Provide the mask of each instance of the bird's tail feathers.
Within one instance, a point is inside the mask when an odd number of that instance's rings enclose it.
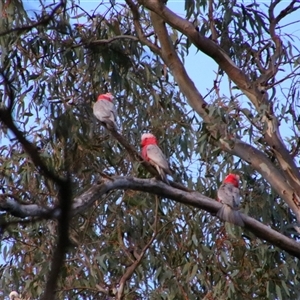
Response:
[[[170,184],[167,178],[166,174],[163,169],[158,166],[157,165],[157,170],[162,180],[163,181],[167,184],[170,185]]]
[[[116,123],[109,119],[106,119],[105,122],[104,122],[107,128],[107,129],[111,130],[115,129],[113,130],[118,131],[118,127]]]
[[[231,209],[231,207],[225,204],[223,204],[223,205],[219,210],[217,213],[217,215],[221,220],[226,221],[233,224],[243,227],[244,226],[244,222],[241,215],[239,211]]]

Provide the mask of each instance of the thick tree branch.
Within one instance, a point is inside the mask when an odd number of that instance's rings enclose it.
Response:
[[[266,125],[267,123],[268,129],[265,134],[265,140],[268,144],[274,151],[275,155],[291,186],[295,191],[297,205],[300,205],[300,173],[293,159],[282,140],[279,130],[279,126],[277,118],[274,116],[272,111],[270,111],[270,116],[266,115],[265,121]],[[275,45],[275,50],[269,62],[269,65],[266,71],[267,76],[268,76],[267,80],[275,76],[282,60],[282,42],[280,38],[275,31],[276,26],[280,20],[290,13],[300,8],[300,7],[293,7],[297,1],[292,1],[285,9],[281,11],[277,17],[274,16],[274,12],[275,8],[279,2],[275,1],[269,6],[269,19],[270,23],[269,28],[270,35]],[[259,78],[258,81],[262,79]],[[272,106],[272,103],[269,104]]]
[[[166,28],[163,20],[155,13],[151,12],[151,18],[153,25],[154,29],[156,33],[162,48],[161,52],[161,56],[165,63],[170,69],[183,94],[186,96],[188,102],[204,120],[205,122],[210,123],[210,118],[209,118],[206,110],[207,104],[197,89],[194,83],[190,78],[187,73],[174,48],[170,39]]]
[[[142,179],[131,177],[114,176],[109,179],[104,179],[98,184],[93,186],[81,195],[76,197],[73,202],[72,209],[70,215],[74,215],[82,212],[93,205],[95,201],[102,197],[109,192],[115,190],[135,190],[152,194],[171,199],[177,202],[204,210],[214,215],[215,215],[220,208],[222,204],[197,192],[186,192],[172,187],[160,181],[153,179]],[[300,258],[300,244],[278,232],[248,216],[242,214],[242,217],[245,224],[245,228],[258,237],[286,251],[294,256]],[[39,217],[38,211],[31,211],[31,216]],[[58,216],[60,214],[58,210],[57,212]],[[52,207],[49,212],[53,210]]]
[[[16,217],[24,218],[29,217],[34,217],[39,216],[43,218],[49,218],[58,217],[59,214],[53,210],[48,209],[50,208],[45,208],[40,206],[36,204],[22,204],[20,200],[15,197],[14,195],[6,194],[1,194],[0,197],[0,211],[5,211]]]
[[[54,251],[51,264],[51,269],[49,273],[46,285],[45,292],[42,298],[44,300],[50,300],[55,299],[56,289],[60,271],[63,265],[66,252],[69,245],[69,226],[70,212],[72,201],[72,197],[71,180],[67,179],[64,185],[60,187],[59,196],[60,213],[58,219],[58,238],[57,245]]]
[[[259,107],[262,100],[263,100],[263,96],[250,80],[234,63],[223,49],[217,44],[208,38],[200,34],[192,23],[177,15],[168,8],[160,0],[140,0],[139,3],[145,6],[145,7],[159,15],[162,19],[174,28],[185,34],[198,49],[203,52],[216,61],[219,66],[226,72],[229,77],[247,96],[255,105],[257,107]]]
[[[109,180],[105,179],[101,184],[92,187],[82,195],[74,199],[74,204],[72,205],[77,207],[77,212],[81,212],[81,207],[75,204],[76,202],[81,203],[82,207],[85,209],[93,204],[98,199],[105,194],[112,190],[119,189],[131,189],[149,193],[174,200],[178,202],[198,208],[214,214],[220,209],[221,205],[220,203],[197,192],[187,192],[173,188],[160,181],[153,179],[141,179],[130,177],[112,177],[113,180]],[[243,219],[245,223],[245,228],[252,232],[257,236],[295,256],[300,258],[300,244],[250,217],[242,214]],[[93,196],[90,201],[84,194],[86,193]]]

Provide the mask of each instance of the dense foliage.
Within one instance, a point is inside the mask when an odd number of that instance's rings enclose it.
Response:
[[[161,148],[169,159],[175,181],[214,200],[217,188],[228,171],[241,175],[242,211],[298,244],[299,228],[295,225],[300,222],[299,123],[299,36],[297,18],[299,6],[298,1],[283,2],[272,0],[268,3],[229,0],[185,1],[185,10],[180,14],[171,13],[172,4],[153,0],[100,3],[92,2],[90,9],[76,1],[33,4],[35,9],[29,9],[27,2],[1,0],[0,37],[0,121],[0,173],[1,247],[0,290],[5,297],[13,290],[33,299],[41,299],[55,265],[55,253],[65,254],[64,264],[58,264],[57,299],[183,299],[299,299],[299,260],[279,243],[266,242],[268,238],[248,227],[240,228],[220,221],[212,213],[186,204],[166,198],[155,190],[146,193],[144,189],[115,189],[95,198],[90,205],[73,215],[67,215],[71,208],[68,199],[78,198],[102,180],[114,180],[114,176],[148,178],[152,176],[132,153],[94,118],[91,106],[98,94],[109,91],[115,95],[121,127],[119,133],[139,152],[141,133],[150,131],[158,137]],[[198,91],[193,82],[206,82],[205,57],[213,57],[216,76],[209,87],[202,85]],[[195,71],[183,68],[185,63],[197,49],[193,66],[200,71],[191,78]],[[68,217],[64,220],[46,209],[58,207]],[[48,290],[43,299],[52,299]],[[179,196],[180,190],[173,188]]]

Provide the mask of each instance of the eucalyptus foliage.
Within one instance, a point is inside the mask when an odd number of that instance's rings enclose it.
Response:
[[[1,1],[0,36],[0,108],[10,113],[17,128],[36,149],[47,170],[60,178],[70,177],[72,198],[78,197],[101,180],[115,175],[148,178],[152,176],[92,115],[92,105],[99,93],[114,93],[121,125],[120,134],[140,152],[140,134],[150,131],[157,136],[162,150],[169,159],[175,181],[210,198],[216,199],[216,190],[227,173],[234,172],[241,175],[242,212],[298,242],[299,204],[300,195],[297,190],[299,159],[299,31],[292,32],[294,16],[298,14],[299,3],[292,1],[278,7],[278,1],[187,1],[182,6],[185,10],[177,16],[191,24],[194,32],[156,6],[172,9],[172,4],[151,0],[102,3],[92,2],[93,10],[87,9],[84,2],[41,2],[29,10],[26,2],[15,0]],[[209,212],[149,193],[128,189],[109,192],[95,201],[93,205],[70,218],[68,247],[64,263],[60,266],[56,299],[299,299],[299,259],[266,241],[250,230],[223,223]],[[13,290],[31,299],[41,299],[44,292],[60,228],[56,219],[46,215],[34,216],[12,212],[8,207],[9,200],[25,205],[34,204],[42,208],[53,208],[60,205],[58,184],[37,166],[32,156],[12,131],[2,113],[0,135],[0,173],[1,247],[0,290],[5,297]],[[184,72],[179,72],[173,59],[175,54],[163,47],[168,42],[183,64],[197,50],[194,67],[200,70],[196,83],[206,76],[203,62],[205,55],[215,58],[215,80],[197,92],[185,90]],[[197,44],[195,32],[216,47],[248,80],[247,84],[233,74],[232,67],[209,50],[209,44]],[[126,272],[144,250],[145,254],[131,276],[125,280],[123,293],[117,293]],[[163,41],[155,23],[161,17],[169,37]],[[239,156],[236,139],[252,147]],[[274,133],[280,137],[281,148],[270,142]],[[294,207],[283,197],[285,193],[293,195]],[[264,171],[263,162],[268,170],[272,165],[279,173]],[[290,187],[285,190],[280,187],[280,180]],[[293,167],[282,153],[288,153]],[[250,88],[259,96],[251,97]],[[251,149],[257,150],[263,156],[257,156]]]

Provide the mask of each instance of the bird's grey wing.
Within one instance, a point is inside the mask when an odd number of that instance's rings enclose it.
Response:
[[[218,191],[218,197],[221,202],[228,205],[234,209],[237,209],[239,205],[240,201],[240,198],[239,189],[230,184],[223,183],[220,187]]]
[[[113,105],[111,108],[111,115],[112,113],[111,118],[112,116],[111,120],[116,124],[117,124],[118,116],[117,111],[115,106]]]
[[[96,101],[98,102],[94,103],[93,110],[94,115],[101,121],[106,118],[109,118],[111,114],[111,104],[114,105],[108,101],[102,100],[100,101]]]
[[[114,127],[116,130],[117,128],[117,122],[116,124],[117,114],[116,109],[113,103],[109,101],[103,100],[99,101],[98,101],[94,104],[93,111],[95,116],[101,121],[106,123],[108,125],[106,126]]]
[[[169,168],[168,162],[165,156],[159,147],[155,145],[148,145],[147,148],[147,155],[148,159],[158,166],[163,169],[166,173],[171,175],[171,172]]]

